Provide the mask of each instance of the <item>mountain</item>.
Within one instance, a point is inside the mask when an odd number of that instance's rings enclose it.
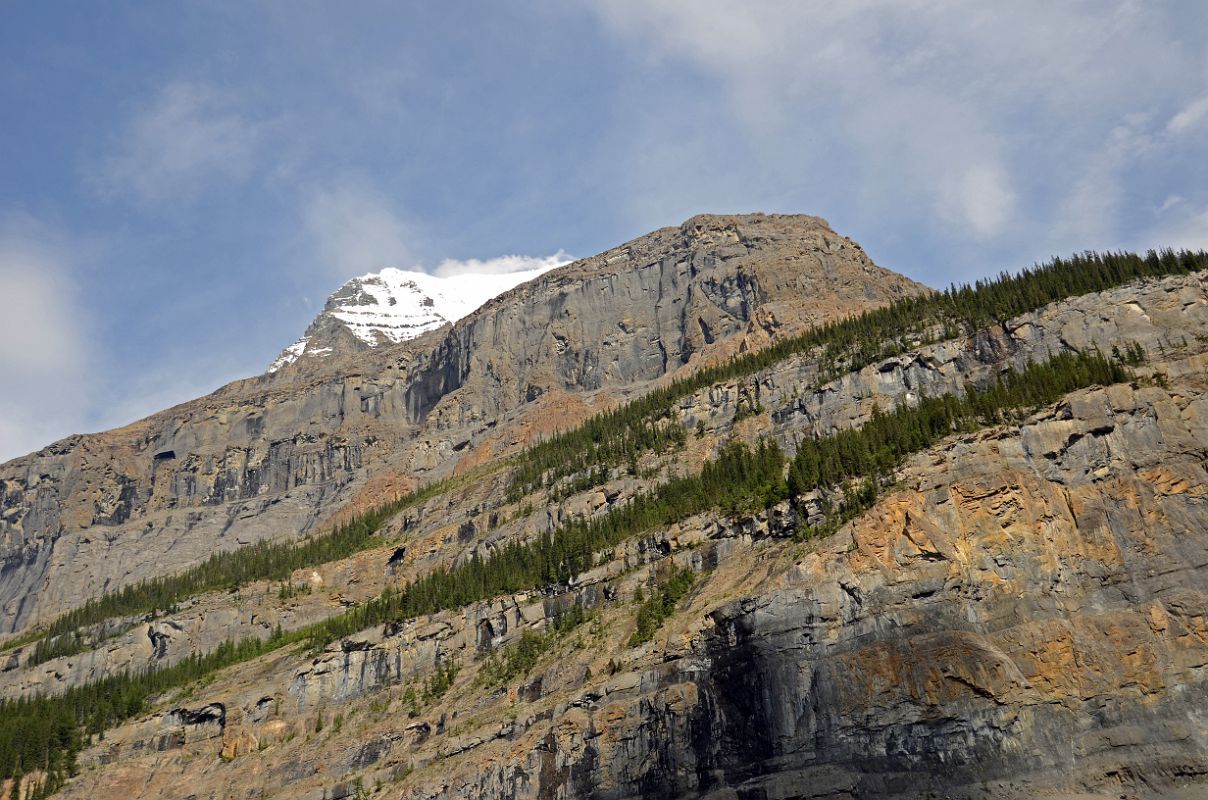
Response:
[[[112,432],[71,438],[0,467],[0,596],[11,637],[0,653],[0,698],[41,697],[0,709],[0,799],[37,784],[68,798],[643,798],[1202,797],[1208,778],[1208,632],[1208,253],[1082,256],[941,294],[875,265],[858,245],[813,216],[703,215],[538,276],[496,296],[460,320],[403,341],[340,350],[262,375]]]
[[[461,273],[445,277],[391,268],[352,279],[329,297],[324,308],[299,339],[284,350],[267,369],[271,373],[302,358],[326,357],[335,352],[356,351],[364,348],[404,341],[461,319],[495,296],[568,262],[561,253],[539,261],[536,268],[500,273]]]
[[[569,425],[661,379],[827,319],[923,291],[920,285],[875,266],[861,249],[814,216],[702,216],[551,271],[498,296],[452,326],[373,349],[346,330],[330,357],[303,359],[297,366],[228,385],[214,393],[116,430],[66,439],[0,467],[0,630],[18,630],[50,619],[108,591],[196,563],[213,553],[262,540],[305,536],[345,506],[356,507],[516,448],[535,436]]]

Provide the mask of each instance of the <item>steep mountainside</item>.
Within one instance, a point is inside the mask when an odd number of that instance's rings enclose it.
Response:
[[[0,773],[71,798],[220,798],[552,800],[871,798],[1201,798],[1208,789],[1208,253],[1089,257],[957,292],[935,294],[879,268],[816,217],[700,217],[520,285],[450,328],[350,355],[305,360],[128,427],[6,464],[8,537],[35,554],[8,571],[36,589],[10,626],[28,631],[0,655]],[[292,537],[332,514],[346,524],[291,548],[245,547],[217,566],[83,611],[42,642],[28,627],[97,595],[114,568],[65,553],[99,553],[157,576],[244,541]],[[21,539],[27,520],[65,519],[103,464],[127,469],[134,489],[123,519]],[[283,436],[358,457],[281,484],[262,483],[274,458],[256,449]],[[240,450],[239,466],[186,472],[183,459]],[[212,474],[225,475],[219,500],[191,500],[186,479],[212,494]],[[424,489],[375,506],[419,480]]]
[[[677,371],[816,322],[921,291],[917,284],[876,267],[858,246],[812,216],[699,217],[551,272],[502,295],[454,326],[395,345],[323,359],[306,359],[276,373],[231,384],[215,393],[114,431],[70,438],[0,466],[0,629],[12,631],[49,619],[101,593],[198,562],[216,551],[264,539],[302,536],[366,489],[368,498],[392,495],[414,485],[419,475],[445,474],[464,459],[482,460],[539,432],[572,425],[592,410]]]

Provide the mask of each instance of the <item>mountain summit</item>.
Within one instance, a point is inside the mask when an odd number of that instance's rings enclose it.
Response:
[[[563,252],[532,262],[539,266],[524,270],[504,272],[469,272],[445,276],[390,268],[351,279],[329,297],[324,308],[299,339],[284,350],[267,369],[270,374],[305,357],[322,358],[337,352],[351,351],[407,340],[463,318],[491,299],[554,268],[569,262]]]
[[[335,294],[291,354],[297,365],[241,382],[116,430],[66,439],[0,467],[0,631],[16,631],[46,621],[108,591],[192,565],[218,551],[265,539],[304,535],[340,510],[450,474],[462,463],[492,458],[653,387],[670,373],[688,372],[830,320],[927,291],[923,286],[875,265],[859,246],[816,216],[699,215],[533,278],[523,273],[438,277],[393,269],[355,279]]]

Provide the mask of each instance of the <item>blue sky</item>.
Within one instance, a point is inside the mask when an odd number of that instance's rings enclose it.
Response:
[[[817,213],[863,244],[877,262],[935,286],[1014,268],[1075,249],[1208,244],[1208,3],[1199,2],[969,2],[962,0],[768,0],[574,0],[507,3],[449,1],[440,3],[5,3],[0,41],[0,460],[27,452],[61,436],[117,425],[259,371],[302,331],[329,293],[351,276],[386,266],[433,269],[440,261],[592,253],[702,211]]]

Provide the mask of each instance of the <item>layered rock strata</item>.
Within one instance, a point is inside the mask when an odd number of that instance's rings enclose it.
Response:
[[[707,431],[674,460],[692,463],[730,435],[793,437],[855,425],[876,405],[992,379],[1003,367],[1064,348],[1105,350],[1137,341],[1151,354],[1142,383],[1078,391],[1019,424],[950,439],[904,465],[895,491],[826,540],[795,543],[800,522],[789,503],[748,519],[703,515],[617,548],[608,561],[553,594],[516,596],[358,634],[314,656],[285,652],[227,671],[217,683],[113,732],[84,755],[85,770],[66,796],[199,797],[287,796],[323,800],[373,792],[406,798],[1197,797],[1208,781],[1208,488],[1208,295],[1203,274],[1138,284],[1044,308],[979,337],[922,348],[802,393],[817,367],[805,357],[786,360],[753,378],[699,392],[679,406],[685,422],[705,421]],[[531,517],[457,537],[471,510],[483,514],[484,487],[470,487],[395,523],[408,553],[396,562],[391,547],[369,553],[342,578],[348,587],[420,572],[497,537],[529,536],[565,513],[597,513],[637,488],[611,484]],[[572,601],[595,609],[596,618],[564,636],[533,670],[501,685],[481,677],[489,655],[548,625]],[[693,566],[703,577],[673,619],[647,644],[629,647],[638,585],[648,592],[671,563]],[[447,696],[415,701],[438,665],[462,667]],[[735,423],[740,395],[757,385],[767,412]]]

